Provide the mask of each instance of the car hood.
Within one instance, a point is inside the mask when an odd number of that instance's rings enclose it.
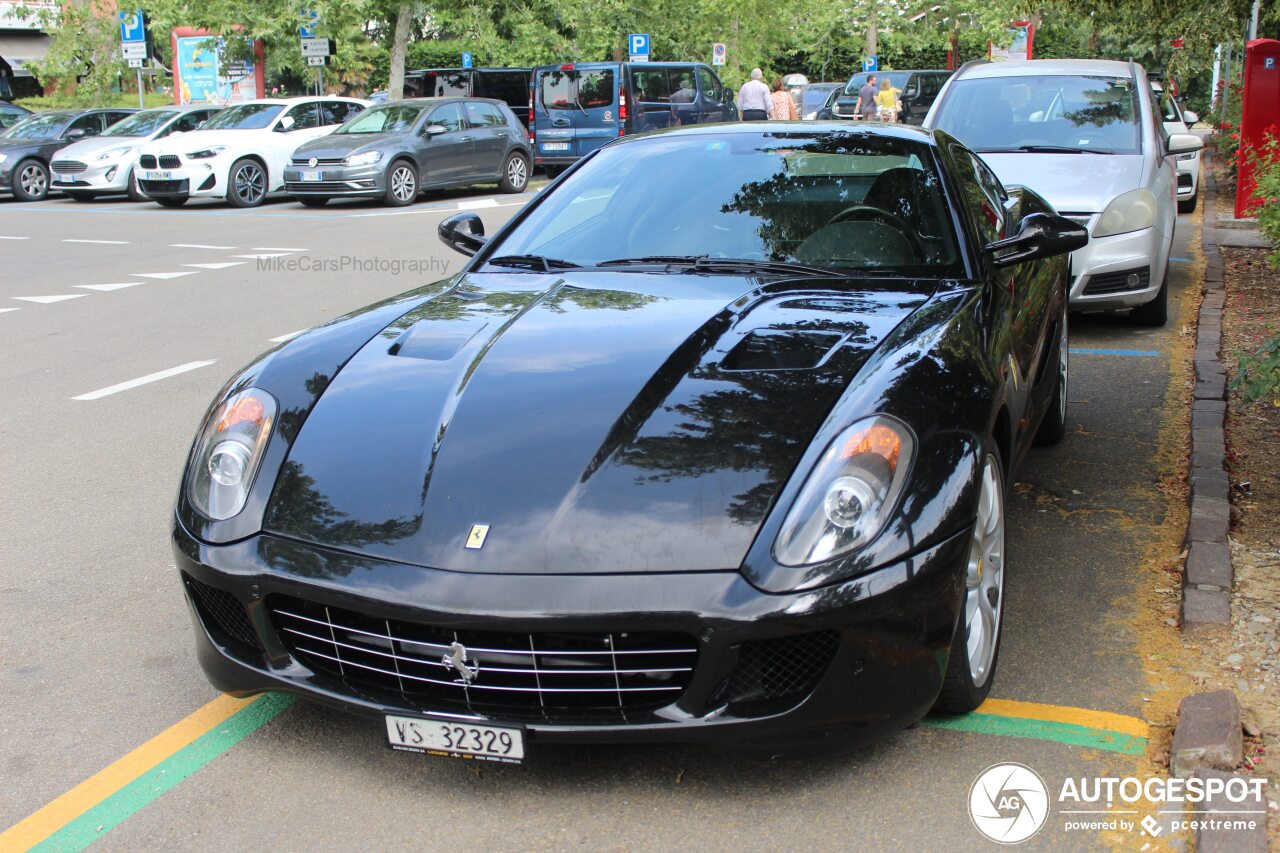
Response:
[[[234,149],[252,145],[257,140],[274,132],[266,129],[243,130],[227,129],[215,129],[213,130],[196,130],[166,137],[143,146],[142,151],[151,154],[175,154],[184,155],[190,152],[197,151],[216,145],[224,145]]]
[[[520,573],[596,573],[737,569],[805,448],[850,380],[883,339],[929,296],[930,287],[903,282],[813,279],[764,282],[738,277],[583,271],[563,275],[471,274],[403,316],[362,347],[331,380],[305,419],[278,476],[263,522],[267,532],[380,558],[456,571]]]
[[[146,142],[146,137],[103,137],[99,136],[78,141],[59,149],[56,156],[60,159],[67,159],[86,160],[101,152],[127,146],[139,147]]]
[[[979,154],[1005,185],[1023,185],[1039,193],[1061,213],[1100,213],[1114,197],[1140,186],[1144,164],[1143,155],[1062,154],[1040,153],[998,153],[989,152]]]
[[[397,138],[401,134],[343,134],[341,135],[330,135],[302,144],[293,154],[293,158],[339,159],[361,151],[376,150],[389,141]]]

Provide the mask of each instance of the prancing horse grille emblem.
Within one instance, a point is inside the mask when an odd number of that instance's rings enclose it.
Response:
[[[468,684],[475,680],[480,670],[479,664],[473,661],[472,665],[468,665],[467,660],[468,653],[466,647],[455,640],[451,645],[449,653],[442,656],[441,663],[444,667],[453,669],[460,675],[463,682]]]

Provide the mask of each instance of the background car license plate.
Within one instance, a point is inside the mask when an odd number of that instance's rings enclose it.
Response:
[[[389,746],[393,749],[476,760],[484,760],[519,764],[524,758],[523,730],[516,728],[499,727],[454,721],[387,715],[385,719]]]
[[[303,171],[300,173],[302,182],[318,182],[322,181],[322,173],[318,171]]]
[[[569,147],[568,142],[555,142],[553,143],[542,143],[542,149],[545,151],[567,151]]]
[[[169,180],[173,179],[173,172],[165,170],[147,170],[142,173],[141,180],[150,180],[154,181]]]

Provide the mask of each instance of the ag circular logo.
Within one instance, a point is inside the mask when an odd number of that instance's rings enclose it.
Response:
[[[1049,796],[1046,784],[1034,770],[1018,763],[1001,763],[987,768],[974,780],[969,793],[969,810],[972,821],[979,832],[992,841],[1003,844],[1016,844],[1031,838],[1043,827],[1049,815]]]

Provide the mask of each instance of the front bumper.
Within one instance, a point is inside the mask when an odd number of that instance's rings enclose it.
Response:
[[[129,178],[133,167],[129,161],[115,161],[84,163],[82,170],[73,172],[61,171],[57,168],[59,161],[55,160],[51,172],[51,188],[65,190],[98,193],[122,193],[127,191]]]
[[[901,562],[824,589],[781,595],[764,594],[735,572],[597,576],[511,576],[458,574],[340,553],[262,534],[229,546],[205,546],[175,522],[173,544],[195,628],[198,660],[215,688],[240,696],[283,690],[358,714],[436,714],[525,727],[529,742],[699,742],[763,756],[847,748],[886,735],[923,717],[938,696],[963,596],[968,530]],[[529,637],[593,631],[624,637],[627,632],[668,632],[685,636],[697,647],[696,663],[683,689],[664,705],[640,712],[559,718],[539,707],[501,711],[434,707],[403,693],[381,692],[304,662],[280,626],[279,601],[307,601],[323,612],[359,613],[389,630],[431,625],[458,633],[474,629]],[[763,700],[757,687],[742,700],[736,692],[748,654],[758,670],[761,648],[783,649],[783,657],[768,663],[801,689]],[[830,637],[830,654],[818,663],[796,652],[789,639],[819,635]],[[220,592],[212,606],[203,598],[210,588]]]
[[[385,166],[381,163],[361,167],[319,166],[313,169],[295,166],[288,166],[284,171],[285,192],[292,197],[379,197],[385,195]],[[303,180],[306,174],[319,175],[317,180]]]
[[[225,172],[229,164],[216,165],[212,162],[193,161],[183,163],[182,167],[167,169],[147,169],[139,165],[137,173],[139,186],[146,195],[152,198],[178,198],[205,197],[226,198],[226,179]],[[163,174],[168,176],[161,179],[148,179],[148,175]]]
[[[1143,230],[1100,238],[1092,236],[1087,246],[1071,254],[1071,268],[1074,276],[1070,290],[1070,307],[1076,310],[1093,311],[1126,309],[1142,305],[1154,299],[1161,286],[1165,264],[1163,238],[1155,226]],[[1092,230],[1098,217],[1094,215],[1087,220],[1081,216],[1070,216]],[[1138,277],[1135,284],[1128,284],[1131,275]]]
[[[1181,200],[1186,200],[1197,195],[1201,156],[1198,151],[1192,160],[1177,160],[1177,197]]]

